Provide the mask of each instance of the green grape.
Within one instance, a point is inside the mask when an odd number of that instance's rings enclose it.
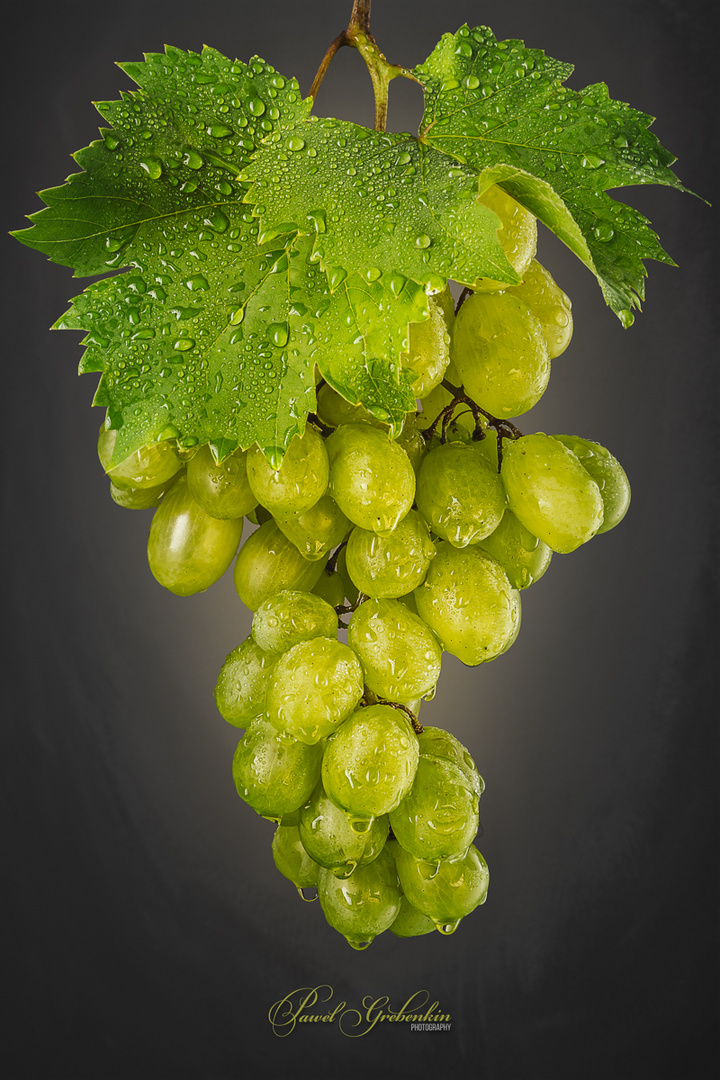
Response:
[[[397,937],[406,938],[425,935],[436,930],[434,923],[410,904],[404,893],[401,897],[400,907],[397,917],[389,928]]]
[[[418,740],[404,714],[391,706],[380,704],[359,709],[339,728],[328,742],[322,762],[322,782],[325,791],[334,803],[355,819],[355,827],[359,828],[372,818],[388,813],[399,804],[411,788],[419,758]]]
[[[330,870],[338,877],[347,877],[359,866],[372,862],[379,854],[387,840],[389,827],[387,815],[375,818],[367,831],[359,832],[353,828],[352,819],[329,799],[319,782],[308,802],[301,809],[299,815],[299,834],[306,851],[317,864]]]
[[[451,333],[455,317],[455,302],[449,287],[447,285],[442,291],[433,297],[434,301],[438,304],[442,312],[448,331]]]
[[[214,458],[208,444],[200,448],[188,463],[187,470],[189,490],[197,503],[212,516],[223,519],[239,518],[251,512],[257,505],[258,501],[252,491],[247,479],[246,452],[241,450],[235,451],[218,464]]]
[[[217,708],[227,722],[239,727],[246,727],[264,711],[266,691],[270,674],[279,654],[267,652],[255,643],[252,637],[248,637],[237,647],[228,654],[218,676],[214,692]]]
[[[99,460],[108,477],[117,488],[129,488],[134,489],[155,488],[167,483],[183,466],[170,441],[163,441],[137,450],[114,467],[109,468],[117,436],[117,430],[104,427],[100,429],[97,447]]]
[[[434,533],[459,548],[476,543],[493,532],[500,522],[506,505],[505,493],[498,472],[494,470],[485,453],[480,452],[475,443],[446,443],[431,450],[424,459],[418,478],[416,498],[418,508]]]
[[[316,637],[294,645],[280,657],[272,672],[267,692],[266,705],[268,717],[277,728],[308,744],[313,744],[329,735],[348,717],[360,700],[364,690],[362,665],[352,649],[337,640],[326,637]]]
[[[274,468],[260,448],[254,445],[247,453],[247,480],[258,502],[273,513],[299,513],[312,507],[326,491],[329,477],[327,452],[322,438],[315,428],[308,423],[302,436],[294,435],[278,469]]]
[[[430,693],[436,685],[440,673],[442,650],[435,636],[425,623],[398,600],[382,599],[365,601],[353,613],[348,630],[348,644],[360,658],[365,676],[365,684],[377,695],[390,701],[403,703]]]
[[[573,322],[570,299],[557,285],[550,274],[537,260],[533,260],[525,274],[521,284],[509,288],[508,292],[520,299],[540,322],[547,343],[550,358],[554,359],[563,353],[569,345],[573,331]]]
[[[446,934],[453,932],[462,918],[469,914],[486,899],[489,881],[487,864],[475,846],[471,845],[463,858],[443,860],[440,864],[416,859],[399,845],[394,852],[401,887],[409,902],[419,911],[432,920],[438,930]]]
[[[418,615],[414,592],[410,592],[398,598],[399,602],[403,603],[413,614]]]
[[[443,540],[438,545],[437,552],[424,583],[414,593],[419,615],[432,629],[446,650],[466,664],[473,666],[493,659],[508,649],[519,632],[521,610],[519,593],[513,589],[504,571],[498,562],[477,546],[457,550]]]
[[[326,444],[330,462],[330,492],[344,513],[355,525],[381,533],[391,532],[412,506],[415,495],[415,475],[407,454],[381,430],[365,424],[352,423],[340,426],[328,438]]]
[[[310,509],[293,514],[275,514],[275,520],[279,529],[297,548],[304,557],[311,560],[326,558],[330,551],[339,545],[349,532],[351,524],[332,498],[328,495],[323,495]]]
[[[397,808],[390,813],[390,823],[395,837],[402,847],[418,859],[434,862],[463,855],[475,837],[478,829],[478,794],[469,784],[464,772],[450,761],[439,757],[427,757],[421,754],[412,788]]]
[[[347,547],[343,546],[338,553],[336,561],[336,569],[343,583],[345,596],[351,605],[357,602],[359,595],[359,591],[352,581],[348,573],[346,557]]]
[[[353,948],[360,950],[366,948],[376,936],[389,928],[395,920],[399,912],[401,895],[395,864],[391,855],[383,849],[371,863],[357,868],[349,877],[342,879],[336,877],[330,870],[320,869],[318,877],[318,896],[327,922],[342,934]]]
[[[149,566],[157,581],[175,594],[184,596],[203,591],[219,579],[228,568],[237,550],[242,533],[243,519],[221,520],[210,516],[192,499],[187,486],[187,478],[183,476],[177,480],[165,496],[152,519],[147,546]]]
[[[347,423],[364,422],[377,425],[378,421],[360,404],[353,404],[347,400],[332,387],[326,383],[318,390],[316,411],[318,418],[326,425],[334,428]]]
[[[144,488],[133,488],[117,487],[111,480],[110,485],[110,496],[116,504],[125,509],[143,509],[154,508],[158,506],[162,498],[180,476],[184,474],[184,469],[165,482],[154,487]]]
[[[500,217],[501,224],[497,231],[497,237],[508,261],[521,278],[525,275],[535,255],[537,246],[537,223],[535,217],[498,186],[494,185],[481,195],[480,200]],[[476,290],[484,292],[494,292],[508,288],[506,283],[485,278],[476,285]]]
[[[449,335],[442,309],[436,301],[429,297],[428,303],[429,317],[423,322],[409,324],[408,341],[408,350],[400,355],[400,361],[404,370],[415,376],[411,389],[416,399],[422,399],[436,386],[441,382],[449,361]]]
[[[538,402],[547,386],[550,375],[550,361],[547,344],[539,321],[518,298],[508,293],[489,295],[474,293],[463,304],[456,317],[451,343],[451,354],[464,388],[472,399],[496,417],[503,418],[521,415]]]
[[[336,637],[338,626],[338,618],[334,608],[312,593],[295,590],[282,590],[265,600],[255,612],[252,623],[252,637],[258,646],[268,652],[283,653],[299,642],[317,637]]]
[[[388,536],[379,536],[374,532],[356,526],[349,537],[346,552],[347,571],[354,583],[360,591],[374,598],[395,598],[409,593],[423,581],[435,552],[426,523],[417,511],[411,509]]]
[[[549,566],[552,555],[551,549],[523,526],[511,510],[507,509],[500,523],[494,531],[480,542],[480,547],[494,557],[504,569],[513,588],[521,590],[530,586],[541,578]]]
[[[389,430],[388,425],[376,417],[361,404],[353,404],[344,397],[328,384],[324,384],[318,392],[316,412],[319,419],[324,425],[334,428],[346,424],[363,422],[386,432]],[[406,421],[415,415],[412,411],[406,414]]]
[[[301,841],[298,824],[285,824],[291,820],[291,816],[286,816],[279,823],[273,836],[272,845],[273,859],[278,870],[295,885],[301,897],[305,899],[302,889],[317,887],[319,866],[307,853]]]
[[[599,444],[577,436],[555,435],[554,438],[572,451],[598,486],[603,503],[603,521],[597,531],[599,535],[615,527],[624,517],[629,507],[631,494],[628,478],[619,461],[605,448]]]
[[[312,590],[322,574],[325,560],[307,560],[283,534],[274,521],[270,520],[263,524],[249,536],[240,549],[234,568],[235,587],[241,600],[251,611],[255,611],[265,599],[284,589]]]
[[[335,608],[344,604],[345,596],[344,584],[340,575],[337,571],[328,571],[327,566],[312,591],[314,594],[319,596]]]
[[[498,434],[496,429],[488,425],[482,425],[483,437],[472,443],[477,450],[485,459],[491,467],[494,472],[499,474],[498,441]]]
[[[258,717],[250,724],[236,749],[233,761],[233,777],[239,795],[262,816],[278,821],[285,815],[300,808],[308,799],[318,781],[323,753],[322,745],[308,745],[284,732],[280,732],[264,717]]]
[[[407,413],[402,431],[395,440],[396,444],[404,450],[408,457],[416,474],[426,450],[426,444],[419,423],[419,416],[415,413]]]
[[[534,433],[510,442],[504,448],[501,474],[511,510],[529,531],[547,544],[554,552],[569,553],[594,536],[603,523],[603,500],[597,484],[572,451],[556,439],[543,433]]]
[[[421,756],[429,758],[438,758],[451,763],[463,773],[467,786],[479,797],[484,791],[484,782],[477,770],[475,762],[467,749],[459,740],[446,730],[426,725],[423,730],[418,736],[419,747]]]

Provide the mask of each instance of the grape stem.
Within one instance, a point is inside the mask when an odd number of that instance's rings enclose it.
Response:
[[[369,595],[360,592],[355,602],[350,605],[337,605],[335,609],[339,617],[344,614],[352,613],[364,602],[369,599]],[[347,628],[344,623],[340,622],[340,624],[343,628]]]
[[[386,705],[404,712],[407,716],[415,734],[422,734],[424,730],[417,717],[406,705],[386,699],[380,698],[366,686],[361,705],[370,706],[377,704]]]
[[[481,407],[465,393],[464,386],[457,387],[445,378],[441,385],[453,396],[453,400],[439,412],[435,419],[422,433],[427,442],[436,434],[436,429],[440,423],[441,429],[441,442],[446,443],[448,428],[458,405],[465,405],[471,410],[475,423],[474,440],[479,441],[485,437],[480,416],[485,417],[488,426],[492,427],[496,430],[498,439],[498,472],[502,463],[502,443],[505,438],[515,440],[522,437],[522,432],[509,420],[495,417],[486,410]]]
[[[310,98],[314,101],[326,73],[336,53],[344,46],[349,46],[357,49],[365,62],[372,82],[375,101],[375,131],[386,131],[388,103],[389,82],[398,75],[417,81],[405,67],[390,64],[379,49],[370,29],[371,0],[354,0],[349,26],[335,38],[328,48],[319,67],[309,93]]]

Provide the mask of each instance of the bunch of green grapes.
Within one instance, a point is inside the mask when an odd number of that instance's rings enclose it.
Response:
[[[407,607],[394,600],[362,603],[352,615],[346,644],[338,639],[339,620],[336,609],[314,592],[286,589],[267,598],[254,613],[251,635],[226,658],[214,689],[218,708],[227,722],[246,729],[232,760],[237,793],[260,815],[277,823],[271,848],[276,865],[305,898],[305,890],[315,890],[327,921],[357,949],[365,948],[385,929],[407,938],[437,929],[447,934],[487,896],[488,868],[473,843],[478,829],[478,801],[484,786],[469,752],[450,733],[418,724],[419,694],[432,692],[439,673],[441,648],[433,634]],[[407,703],[390,700],[381,694],[391,673],[396,691]],[[382,658],[384,644],[386,657],[404,656],[404,666],[393,671]],[[394,641],[403,635],[404,651]]]
[[[145,448],[108,471],[113,499],[129,508],[156,507],[147,544],[150,569],[161,585],[182,596],[207,589],[234,561],[234,583],[241,601],[253,612],[252,635],[227,656],[214,693],[225,720],[245,730],[232,765],[238,792],[259,814],[278,823],[272,850],[280,871],[300,889],[316,887],[327,919],[356,947],[363,947],[386,928],[409,937],[437,928],[449,932],[486,897],[488,868],[473,845],[483,784],[467,751],[449,733],[419,725],[419,703],[434,696],[444,652],[471,666],[491,661],[511,647],[520,628],[521,592],[545,574],[553,553],[568,553],[623,519],[631,493],[623,467],[601,444],[574,435],[522,434],[512,420],[534,406],[549,384],[550,362],[566,350],[572,335],[571,302],[536,258],[536,220],[498,187],[483,197],[503,223],[497,235],[522,284],[509,288],[489,279],[464,292],[456,312],[449,289],[431,299],[427,322],[410,325],[402,364],[412,376],[417,405],[394,440],[385,424],[320,380],[315,411],[277,468],[257,446],[235,451],[218,464],[210,446],[180,448],[168,442]],[[115,432],[103,428],[97,449],[105,467],[111,459]],[[244,520],[251,526],[242,544]]]

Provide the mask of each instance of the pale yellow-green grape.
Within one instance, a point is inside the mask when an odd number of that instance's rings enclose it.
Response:
[[[433,690],[440,675],[442,650],[435,636],[423,620],[411,612],[405,605],[394,599],[366,600],[353,614],[348,629],[348,643],[359,657],[363,668],[367,687],[380,697],[390,701],[404,703],[424,696]]]
[[[315,504],[327,489],[329,475],[327,454],[322,436],[308,423],[302,436],[295,435],[291,441],[279,468],[275,470],[259,447],[253,446],[247,453],[247,479],[258,502],[273,513],[297,513],[308,509]]]
[[[117,436],[117,430],[104,427],[100,429],[97,448],[99,460],[108,477],[117,488],[129,488],[133,489],[154,488],[165,484],[183,468],[183,464],[170,441],[160,442],[137,450],[112,468],[108,467],[111,460]]]
[[[380,423],[360,404],[353,404],[343,397],[332,387],[326,383],[318,390],[316,411],[318,418],[326,425],[334,428],[346,423],[365,422],[372,424]]]
[[[157,507],[162,498],[179,477],[184,474],[184,468],[165,482],[155,487],[145,488],[133,488],[117,487],[111,480],[110,485],[110,496],[116,504],[125,509],[145,509]]]
[[[326,560],[309,560],[303,557],[292,542],[285,537],[273,520],[268,520],[252,533],[240,548],[234,570],[234,581],[237,592],[243,602],[251,611],[255,611],[263,601],[277,592],[286,588],[304,591],[311,591],[321,576]]]
[[[400,909],[396,918],[389,928],[398,937],[405,938],[421,936],[436,930],[434,923],[410,904],[404,893],[401,897]]]
[[[172,592],[184,596],[203,591],[219,579],[228,568],[237,550],[243,527],[243,519],[223,520],[210,516],[193,499],[188,490],[186,477],[182,475],[168,491],[154,515],[151,523],[147,549],[150,569],[157,581]]]
[[[631,492],[627,476],[619,461],[602,445],[577,436],[555,435],[555,438],[574,453],[582,465],[597,484],[603,501],[603,523],[598,529],[598,534],[606,532],[620,523],[629,508]]]
[[[258,501],[251,489],[247,479],[246,451],[236,450],[218,464],[215,460],[208,444],[198,450],[187,465],[188,487],[195,501],[212,516],[225,519],[237,518],[248,514],[256,507]]]
[[[329,799],[320,782],[308,801],[299,812],[299,835],[307,853],[321,866],[332,871],[338,877],[347,877],[359,866],[372,862],[380,853],[388,837],[389,824],[387,815],[375,818],[369,829],[359,832],[353,827],[352,819]]]
[[[438,304],[442,312],[448,332],[451,332],[455,316],[455,302],[449,287],[446,285],[445,289],[433,296],[433,300]]]
[[[425,457],[418,475],[416,497],[418,509],[434,533],[459,548],[477,543],[494,531],[500,522],[506,506],[505,494],[499,474],[476,443],[445,443],[431,450]]]
[[[416,399],[422,399],[437,385],[441,382],[449,362],[449,335],[442,309],[431,297],[428,301],[429,317],[423,322],[409,324],[408,350],[399,357],[402,367],[415,376],[411,389]]]
[[[392,856],[383,849],[377,858],[367,865],[359,866],[348,878],[338,879],[330,870],[320,869],[318,877],[318,894],[323,912],[328,923],[344,936],[352,947],[359,950],[366,948],[376,936],[390,927],[397,917],[400,907],[401,894],[395,864]]]
[[[345,554],[347,571],[354,583],[360,591],[374,598],[394,598],[406,595],[423,582],[436,549],[430,538],[428,526],[417,511],[411,509],[388,536],[380,536],[372,531],[355,527],[349,537]]]
[[[345,600],[345,590],[341,575],[336,571],[329,571],[326,567],[317,583],[312,590],[314,594],[319,596],[332,606],[335,607],[343,605]]]
[[[478,546],[458,549],[442,540],[437,546],[437,554],[431,565],[425,581],[414,593],[419,615],[432,629],[446,650],[470,666],[492,660],[507,650],[515,640],[520,626],[521,609],[519,593],[512,587],[505,572],[497,561]]]
[[[326,383],[318,390],[316,411],[318,417],[322,423],[329,427],[335,428],[344,424],[364,422],[388,432],[388,424],[374,417],[362,404],[353,404],[336,391],[333,387]],[[406,415],[406,422],[415,414],[409,411]]]
[[[340,550],[336,560],[336,569],[343,583],[345,596],[350,604],[354,604],[357,600],[359,595],[359,591],[350,577],[347,568],[346,554],[347,548],[343,546]]]
[[[267,716],[278,730],[287,732],[297,739],[310,744],[316,743],[336,730],[351,713],[362,697],[364,691],[362,666],[359,659],[351,648],[333,638],[317,637],[294,645],[280,657],[271,674],[266,697]]]
[[[419,759],[418,740],[403,712],[388,705],[381,704],[357,709],[328,741],[322,763],[322,782],[325,791],[335,804],[356,819],[355,827],[359,828],[373,818],[390,812],[400,803],[412,786]]]
[[[390,816],[390,823],[395,837],[401,846],[417,858],[436,863],[442,860],[464,855],[478,832],[478,795],[462,770],[449,761],[439,757],[427,757],[421,754],[412,789]]]
[[[217,708],[227,722],[239,727],[246,727],[264,711],[266,692],[270,673],[278,658],[278,653],[267,652],[256,644],[252,637],[248,637],[237,647],[228,654],[218,676],[214,692]]]
[[[414,413],[407,413],[402,431],[395,439],[396,444],[405,451],[416,474],[426,451],[426,445],[419,422],[419,415]]]
[[[496,185],[490,188],[480,197],[480,201],[494,211],[500,219],[501,224],[497,231],[498,239],[508,261],[521,278],[524,277],[535,255],[537,247],[537,222],[534,216],[501,188]],[[507,283],[486,278],[481,280],[476,286],[476,291],[491,292],[507,289]]]
[[[432,758],[438,758],[450,762],[463,773],[467,785],[479,797],[484,791],[484,782],[477,770],[476,764],[466,747],[454,736],[446,730],[431,726],[425,726],[423,731],[418,735],[419,750],[422,756]]]
[[[598,486],[573,452],[558,440],[543,433],[534,433],[505,444],[501,472],[510,508],[526,529],[543,541],[556,553],[569,553],[594,536],[603,523],[603,500]]]
[[[352,526],[335,501],[328,495],[323,495],[311,508],[297,513],[284,514],[276,511],[274,515],[277,526],[305,558],[312,560],[326,558],[330,552],[342,542]]]
[[[301,841],[297,819],[297,812],[284,817],[278,825],[273,836],[272,845],[273,860],[280,873],[294,884],[303,898],[302,890],[317,887],[319,866],[307,853]]]
[[[496,429],[489,426],[483,426],[484,437],[474,443],[478,451],[483,455],[494,471],[499,474],[498,459],[498,434]]]
[[[457,315],[451,340],[451,355],[465,390],[474,401],[496,417],[506,418],[523,414],[538,402],[548,384],[550,373],[550,361],[547,344],[540,322],[517,297],[507,292],[495,294],[473,293],[462,305]]]
[[[389,533],[411,508],[415,495],[415,473],[406,452],[388,437],[386,432],[366,424],[354,423],[339,426],[328,438],[326,444],[330,462],[330,494],[350,521],[359,526],[380,533]]]
[[[507,508],[500,523],[494,531],[480,542],[480,546],[495,558],[504,569],[513,587],[520,590],[528,587],[540,579],[550,564],[552,552],[549,547],[526,529],[512,512]]]
[[[471,845],[464,857],[457,859],[447,859],[438,864],[416,859],[399,845],[393,849],[398,874],[403,892],[413,906],[432,920],[436,927],[443,933],[452,933],[461,919],[470,913],[487,898],[489,874],[486,862],[475,846]]]
[[[283,653],[299,642],[317,637],[333,637],[337,635],[338,619],[335,609],[319,597],[307,591],[283,590],[265,600],[255,612],[252,623],[252,636],[257,645],[267,652]]]
[[[546,339],[550,358],[554,359],[563,353],[571,341],[573,330],[573,321],[570,299],[556,283],[550,274],[535,258],[531,263],[520,285],[509,288],[508,292],[520,299],[540,322]]]
[[[318,781],[323,753],[322,745],[309,745],[292,737],[285,732],[279,732],[265,717],[259,717],[250,724],[236,749],[232,765],[233,776],[238,794],[262,816],[279,822],[285,815],[300,808],[308,799]]]

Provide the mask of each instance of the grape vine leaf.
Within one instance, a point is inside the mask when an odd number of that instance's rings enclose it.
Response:
[[[182,446],[211,442],[220,456],[257,442],[276,461],[315,405],[314,365],[334,387],[397,430],[414,402],[398,359],[407,343],[408,324],[427,318],[427,297],[411,280],[367,281],[349,273],[330,290],[326,276],[310,260],[306,243],[287,232],[259,245],[257,223],[244,200],[247,185],[238,179],[256,146],[274,130],[302,122],[310,108],[295,84],[256,57],[247,66],[207,48],[199,55],[168,47],[165,54],[148,54],[144,62],[120,65],[141,89],[96,107],[112,127],[100,130],[102,137],[73,156],[82,168],[63,185],[40,193],[47,206],[31,216],[32,227],[14,235],[84,277],[130,266],[130,271],[89,285],[55,327],[86,331],[81,372],[102,372],[94,403],[106,407],[111,425],[118,430],[111,465],[145,444],[174,436]]]
[[[574,69],[517,40],[498,41],[487,27],[462,28],[455,34],[445,34],[429,58],[412,72],[425,90],[425,112],[420,128],[421,141],[478,173],[482,190],[496,182],[554,231],[597,277],[607,303],[626,324],[632,321],[632,310],[644,297],[645,257],[672,264],[644,215],[606,195],[607,190],[628,185],[661,184],[687,191],[669,167],[675,159],[648,130],[654,118],[610,98],[606,84],[595,84],[577,92],[562,85]]]
[[[304,123],[274,133],[258,150],[242,176],[252,183],[246,197],[260,219],[260,233],[262,240],[289,229],[315,237],[314,253],[332,280],[346,272],[356,272],[371,281],[385,274],[388,280],[410,278],[434,292],[443,290],[448,277],[470,286],[487,276],[515,285],[520,280],[508,261],[497,239],[498,217],[478,199],[477,173],[424,145],[413,135],[378,132],[341,120],[312,118]]]
[[[608,187],[657,182],[685,190],[669,168],[674,159],[648,131],[651,118],[609,98],[602,83],[575,93],[562,85],[573,69],[515,41],[498,42],[489,30],[463,28],[444,37],[429,58],[412,72],[425,90],[426,106],[419,136],[375,132],[340,120],[313,118],[295,83],[258,58],[242,64],[206,47],[200,55],[173,48],[121,66],[140,89],[96,106],[110,127],[74,157],[82,169],[61,186],[40,193],[47,207],[30,216],[32,226],[13,235],[84,277],[128,270],[90,285],[55,326],[85,331],[82,371],[102,372],[94,403],[105,406],[117,435],[112,465],[144,444],[173,436],[182,447],[208,441],[222,455],[257,442],[276,462],[315,406],[315,373],[397,431],[413,403],[410,376],[401,366],[410,324],[428,318],[428,295],[441,290],[449,278],[472,287],[483,276],[513,284],[519,280],[497,240],[498,218],[482,201],[483,192],[496,182],[557,233],[597,276],[607,301],[627,325],[644,292],[644,257],[671,262],[642,214],[609,198]]]

